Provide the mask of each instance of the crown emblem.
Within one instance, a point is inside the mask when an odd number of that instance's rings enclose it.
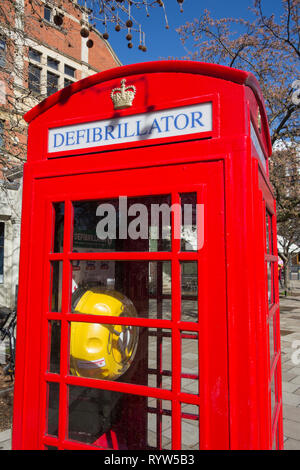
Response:
[[[122,79],[121,82],[121,87],[119,88],[114,88],[111,92],[111,98],[113,102],[115,110],[116,109],[123,109],[132,106],[132,103],[136,93],[136,89],[134,85],[131,85],[125,86],[126,79]]]

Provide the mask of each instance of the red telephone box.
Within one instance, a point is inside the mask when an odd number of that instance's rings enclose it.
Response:
[[[268,176],[268,159],[271,147],[265,108],[258,82],[250,73],[221,66],[195,62],[163,61],[119,67],[84,79],[49,97],[24,117],[29,123],[28,160],[24,167],[24,181],[13,436],[13,449],[186,449],[279,449],[283,447],[280,349],[275,202]]]

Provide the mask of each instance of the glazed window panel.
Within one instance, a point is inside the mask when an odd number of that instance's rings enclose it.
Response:
[[[148,428],[147,439],[148,440],[147,445],[147,450],[155,450],[159,449],[164,450],[171,450],[172,446],[172,405],[169,401],[152,398],[148,398],[148,409],[147,424]]]
[[[41,93],[41,68],[38,67],[30,63],[29,62],[28,69],[28,89],[32,91],[39,94]]]
[[[48,371],[51,373],[55,373],[60,374],[60,351],[61,329],[61,321],[51,320],[48,325],[49,331],[48,335],[50,344],[50,354],[49,358]]]
[[[58,86],[59,76],[51,72],[47,71],[47,96],[49,96],[54,93],[58,91]]]
[[[183,193],[180,195],[181,203],[181,251],[197,251],[197,193],[193,192],[194,193]]]
[[[132,326],[81,322],[71,322],[70,329],[70,374],[79,377],[106,380],[119,380],[126,383],[142,385],[156,388],[171,389],[172,379],[172,342],[170,330]]]
[[[130,197],[122,196],[118,198],[86,201],[77,201],[73,203],[74,213],[73,252],[130,251],[137,251],[150,252],[171,250],[171,238],[172,208],[170,195],[159,195],[157,196],[150,196]]]
[[[270,366],[271,368],[272,364],[275,354],[275,340],[274,329],[275,327],[274,322],[274,318],[275,317],[271,316],[269,318],[269,339],[270,357]]]
[[[54,218],[54,230],[53,251],[56,252],[63,252],[64,230],[64,218],[65,206],[64,202],[58,202],[53,204]]]
[[[51,265],[50,286],[50,311],[55,312],[61,312],[62,300],[62,284],[63,262],[61,261],[53,261],[49,264]]]
[[[196,332],[183,331],[181,334],[181,391],[185,393],[193,394],[197,395],[199,392],[199,362],[198,333]]]
[[[266,216],[265,220],[266,226],[266,252],[269,253],[270,253],[270,225],[269,223],[270,219],[268,211],[266,211]]]
[[[168,403],[159,403],[162,413],[155,406],[149,406],[147,397],[113,391],[102,390],[76,386],[69,386],[68,429],[67,438],[71,440],[90,444],[97,448],[121,450],[171,449],[171,417]],[[159,420],[163,421],[161,427],[157,424]]]
[[[199,450],[199,406],[183,403],[182,402],[181,409],[181,440],[182,438],[181,449],[184,450]]]
[[[277,380],[277,368],[276,368],[270,382],[270,386],[271,402],[271,413],[272,421],[273,421],[277,403],[278,403],[278,399]]]
[[[171,320],[171,261],[128,261],[102,260],[72,260],[72,311],[80,313],[93,313],[92,294],[95,301],[102,298],[111,303],[105,307],[115,315],[132,316],[143,318],[163,319]],[[90,295],[88,303],[84,300]],[[119,299],[118,305],[113,298]]]
[[[267,262],[267,283],[268,301],[269,307],[273,305],[275,301],[275,297],[274,282],[274,263],[272,262]]]
[[[185,262],[181,262],[181,320],[184,321],[194,322],[198,322],[198,265],[197,261],[189,261]]]
[[[59,396],[60,388],[59,383],[47,383],[47,398],[48,408],[47,406],[46,433],[49,435],[56,437],[58,436],[59,416]]]
[[[44,5],[44,19],[49,22],[51,21],[52,17],[52,11],[51,7],[50,7],[46,5],[45,7]]]
[[[273,234],[273,229],[272,225],[273,221],[273,217],[267,209],[266,210],[266,253],[268,254],[272,254],[274,253]]]
[[[5,67],[6,63],[6,40],[2,37],[0,35],[0,67]]]

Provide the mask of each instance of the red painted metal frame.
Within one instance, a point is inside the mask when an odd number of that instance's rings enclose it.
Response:
[[[121,67],[87,78],[50,97],[26,115],[29,126],[28,164],[25,164],[18,319],[17,355],[14,415],[13,444],[14,449],[44,448],[47,444],[68,449],[92,448],[83,444],[66,440],[68,398],[67,389],[70,384],[134,393],[172,401],[172,449],[181,448],[181,402],[199,405],[200,449],[271,449],[277,425],[279,433],[278,447],[282,448],[282,417],[279,321],[277,272],[275,268],[275,306],[270,314],[276,313],[277,354],[273,365],[269,365],[268,307],[265,262],[265,204],[271,214],[275,214],[275,203],[268,179],[267,157],[272,153],[264,104],[257,80],[249,73],[215,65],[190,62],[170,61]],[[118,323],[165,328],[172,330],[172,390],[68,376],[69,321],[96,321],[94,316],[71,314],[69,310],[69,294],[72,259],[167,260],[172,261],[172,320],[118,319]],[[180,252],[180,240],[173,239],[172,252],[142,253],[71,253],[72,200],[128,195],[165,194],[167,190],[172,196],[172,203],[179,202],[179,193],[197,191],[198,202],[205,203],[205,222],[207,229],[203,248],[196,253]],[[103,100],[103,118],[130,115],[157,109],[165,109],[188,103],[213,101],[213,132],[209,135],[198,135],[181,141],[177,138],[133,144],[126,149],[122,146],[73,154],[61,153],[54,158],[46,153],[47,131],[54,123],[87,122],[99,118],[99,114],[86,105],[100,95]],[[184,331],[199,333],[199,392],[197,396],[181,392],[181,338]],[[198,297],[199,323],[182,322],[180,317],[181,299],[180,262],[184,260],[198,260]],[[136,84],[138,91],[136,105],[119,113],[113,112],[109,96],[111,88],[119,85],[119,79],[125,77]],[[45,421],[47,402],[47,382],[60,383],[59,434],[57,438],[45,435]],[[60,375],[48,373],[48,321],[52,319],[61,320],[61,356]],[[63,295],[62,312],[49,312],[50,261],[63,261]],[[53,215],[51,203],[65,200],[64,253],[52,253]],[[277,365],[278,389],[278,402],[272,423],[269,387],[275,361]],[[251,141],[250,118],[266,159],[266,172],[262,166]],[[258,108],[262,117],[262,130],[258,130],[257,117]],[[273,215],[273,242],[276,247],[276,223]],[[110,317],[103,317],[103,323],[117,323]],[[277,251],[269,259],[277,265]]]

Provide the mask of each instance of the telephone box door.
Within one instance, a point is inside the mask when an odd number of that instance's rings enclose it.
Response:
[[[27,319],[27,349],[30,366],[25,369],[23,380],[23,433],[19,440],[21,448],[88,449],[225,449],[229,447],[225,263],[224,242],[224,194],[222,161],[101,172],[101,167],[92,173],[33,179],[32,243],[29,248],[31,261],[28,267],[27,302],[31,309]],[[91,160],[95,167],[95,155]]]

